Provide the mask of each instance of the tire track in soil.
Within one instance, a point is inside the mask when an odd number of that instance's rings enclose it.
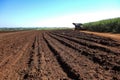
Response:
[[[24,75],[28,73],[28,63],[27,65],[28,62],[30,53],[32,49],[32,44],[33,46],[34,39],[36,35],[35,35],[31,37],[29,42],[29,46],[28,47],[24,53],[24,54],[21,58],[16,64],[14,69],[16,72],[16,76],[14,79],[12,76],[11,80],[23,80]],[[11,75],[14,76],[14,75],[15,74]]]
[[[1,43],[0,48],[1,53],[0,56],[0,62],[4,60],[2,59],[4,59],[9,56],[12,55],[16,55],[17,52],[21,49],[23,49],[21,48],[25,45],[23,44],[26,44],[26,40],[27,41],[29,37],[25,37],[28,36],[30,36],[30,33],[26,33],[22,34],[24,33],[21,33],[17,34],[13,34],[13,36],[11,35],[7,37],[5,35],[5,39],[4,37],[2,42],[0,42]],[[21,43],[22,43],[22,44],[21,45]],[[8,53],[9,53],[9,54],[8,55]]]
[[[40,78],[39,69],[40,71],[39,67],[40,68],[39,64],[40,66],[40,55],[39,44],[38,40],[39,36],[37,34],[35,38],[34,37],[34,41],[32,47],[32,48],[29,54],[29,59],[27,65],[28,63],[28,68],[25,72],[27,73],[24,73],[23,78],[23,80],[30,80],[28,79],[33,80],[39,80]]]
[[[12,55],[9,57],[1,64],[2,66],[1,65],[1,70],[4,70],[2,72],[3,76],[1,78],[2,80],[6,79],[5,80],[10,78],[12,76],[9,74],[13,73],[14,67],[17,62],[18,60],[19,62],[19,60],[23,55],[29,44],[30,43],[26,43],[23,48],[19,51],[18,52],[16,55]]]
[[[17,73],[19,71],[16,71],[16,68],[19,69],[19,67],[17,63],[18,63],[20,59],[24,56],[24,54],[28,48],[30,43],[30,41],[27,42],[25,41],[29,39],[27,38],[31,38],[33,37],[28,37],[24,39],[22,38],[26,37],[26,36],[31,34],[32,33],[28,33],[26,34],[21,36],[21,34],[18,35],[18,34],[15,35],[22,39],[23,40],[16,40],[16,38],[12,39],[13,40],[15,40],[13,41],[17,44],[12,46],[16,47],[20,47],[20,49],[14,49],[14,54],[12,51],[8,52],[7,53],[11,55],[8,57],[7,58],[7,54],[6,55],[7,59],[3,58],[5,59],[1,62],[1,68],[0,66],[1,74],[0,76],[3,76],[1,77],[0,78],[3,80],[14,80],[15,78],[15,80],[19,77]],[[24,44],[19,44],[22,43]],[[32,34],[31,36],[33,36]],[[11,39],[9,40],[11,41]]]

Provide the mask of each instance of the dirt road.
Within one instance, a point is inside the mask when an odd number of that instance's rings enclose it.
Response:
[[[105,37],[110,38],[116,40],[118,40],[120,43],[120,34],[110,33],[103,33],[97,32],[85,31],[80,31],[83,32],[96,35]]]
[[[102,37],[82,32],[69,30],[58,30],[54,31],[23,31],[15,32],[3,33],[5,32],[0,33],[0,80],[120,80],[120,43],[116,41],[109,38]]]

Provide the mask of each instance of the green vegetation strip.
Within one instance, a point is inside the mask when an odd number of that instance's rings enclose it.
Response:
[[[18,31],[23,30],[62,30],[69,29],[71,28],[63,27],[59,27],[61,28],[55,27],[49,27],[51,28],[47,27],[43,27],[31,28],[6,28],[2,27],[4,28],[0,28],[0,31],[16,31],[20,30]]]
[[[101,32],[107,32],[120,33],[120,18],[115,18],[111,19],[101,20],[100,21],[85,23],[83,24],[84,28],[88,29],[87,30]]]

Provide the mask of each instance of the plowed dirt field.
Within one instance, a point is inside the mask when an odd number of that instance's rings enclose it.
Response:
[[[1,32],[0,35],[0,80],[120,80],[120,43],[116,41],[109,38],[101,37],[99,36],[77,31],[67,30],[56,30],[52,31],[29,31],[9,32]]]

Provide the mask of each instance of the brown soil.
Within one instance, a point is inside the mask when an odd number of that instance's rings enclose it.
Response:
[[[0,31],[0,35],[2,33],[8,33],[15,32],[19,32],[19,30],[15,31]],[[21,31],[22,31],[22,30],[21,29]]]
[[[120,41],[120,34],[108,33],[103,33],[97,32],[85,31],[81,31],[83,32],[96,35],[106,37],[114,39]]]
[[[102,37],[95,35],[82,32],[69,30],[58,30],[54,31],[24,31],[14,32],[4,33],[0,34],[0,80],[120,80],[120,43],[112,39],[108,38]]]

